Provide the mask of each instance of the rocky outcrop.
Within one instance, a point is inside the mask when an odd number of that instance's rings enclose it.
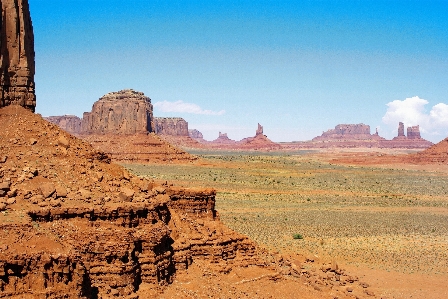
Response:
[[[201,132],[196,129],[190,129],[192,130],[188,130],[189,136],[194,139],[199,140],[203,140],[204,138],[203,139],[203,134]]]
[[[393,138],[392,140],[387,140],[379,135],[377,129],[375,134],[370,134],[370,126],[362,124],[346,124],[338,125],[333,129],[326,131],[320,136],[315,137],[311,141],[297,142],[286,142],[282,143],[283,149],[288,150],[312,148],[395,148],[418,149],[422,149],[430,147],[432,143],[420,137],[419,127],[417,126],[408,128],[408,138],[404,133],[404,124],[400,121],[398,128],[398,136]]]
[[[315,141],[338,140],[365,140],[372,139],[374,135],[370,135],[370,126],[363,124],[340,124],[335,127],[335,129],[331,129],[325,132],[320,136],[316,137],[311,140]]]
[[[124,135],[129,134],[154,132],[153,108],[150,98],[145,96],[142,92],[135,91],[131,89],[108,93],[93,104],[92,111],[84,113],[82,121],[82,134],[119,134]]]
[[[267,136],[263,134],[263,126],[261,126],[258,122],[256,133],[254,137],[251,137],[245,138],[238,142],[238,147],[245,150],[276,150],[281,149],[281,145],[277,143],[271,141]]]
[[[412,126],[407,128],[407,138],[410,139],[421,139],[420,131],[419,129],[419,125],[415,126]]]
[[[422,138],[420,134],[419,125],[415,126],[408,127],[406,131],[408,132],[405,136],[404,131],[404,124],[401,122],[399,122],[398,131],[398,135],[391,140],[385,140],[381,143],[381,147],[390,148],[427,148],[432,147],[433,143]]]
[[[259,257],[255,245],[245,237],[230,230],[220,223],[215,208],[215,191],[210,189],[187,189],[175,188],[166,183],[158,184],[151,180],[134,176],[120,166],[111,163],[106,154],[96,151],[89,145],[21,107],[5,107],[0,109],[0,121],[5,127],[0,133],[0,209],[8,213],[8,221],[0,224],[0,298],[138,298],[138,291],[143,284],[147,290],[155,291],[172,282],[176,274],[189,268],[193,261],[201,261],[222,272],[228,272],[232,267],[259,264]]]
[[[398,133],[398,137],[405,137],[404,128],[404,124],[403,122],[399,122]]]
[[[229,138],[226,133],[219,132],[219,137],[213,141],[204,143],[207,147],[217,149],[245,150],[274,150],[281,149],[281,145],[277,143],[273,142],[269,139],[263,133],[263,127],[259,124],[258,124],[255,136],[251,137],[244,138],[240,141],[236,141]]]
[[[66,115],[62,116],[54,116],[44,117],[44,119],[58,126],[63,130],[69,133],[73,134],[77,134],[81,133],[81,126],[82,120],[78,117],[74,115]]]
[[[210,142],[213,144],[234,144],[236,141],[229,138],[227,134],[228,133],[223,133],[219,132],[218,138]]]
[[[155,129],[155,133],[159,135],[183,136],[189,136],[188,129],[188,124],[183,118],[171,117],[155,117],[154,119]]]
[[[256,132],[256,136],[259,135],[263,135],[263,126],[261,126],[258,122],[258,126]]]
[[[172,146],[153,132],[156,128],[153,116],[153,108],[150,98],[146,97],[143,93],[131,89],[109,93],[104,96],[94,103],[91,113],[84,113],[81,125],[81,131],[78,136],[87,141],[95,148],[100,151],[104,152],[116,162],[137,163],[160,162],[172,162],[191,161],[197,159],[186,152]],[[160,133],[177,133],[188,134],[188,124],[180,119],[171,119],[167,118],[159,123]]]
[[[1,38],[0,43],[0,107],[11,105],[20,105],[34,111],[36,104],[34,76],[35,72],[35,68],[34,37],[28,2],[27,0],[2,0],[2,17],[0,21]]]

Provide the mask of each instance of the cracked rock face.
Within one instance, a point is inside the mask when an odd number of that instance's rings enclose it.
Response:
[[[2,17],[0,21],[1,38],[0,43],[0,107],[11,105],[19,105],[28,108],[34,112],[36,104],[34,76],[35,72],[35,66],[34,37],[28,2],[27,0],[1,0],[2,10]]]

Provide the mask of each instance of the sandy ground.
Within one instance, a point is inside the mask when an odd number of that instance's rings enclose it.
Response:
[[[223,222],[236,231],[246,234],[261,246],[288,256],[313,254],[324,262],[335,260],[353,274],[367,282],[377,298],[447,298],[448,264],[448,190],[448,167],[444,164],[416,164],[403,162],[409,150],[354,151],[338,150],[299,155],[283,156],[262,154],[251,156],[237,153],[204,155],[197,164],[186,166],[127,166],[138,174],[170,181],[177,185],[206,186],[217,188],[217,208]],[[302,233],[305,239],[299,241],[292,239],[294,233]],[[358,298],[370,297],[362,292]]]

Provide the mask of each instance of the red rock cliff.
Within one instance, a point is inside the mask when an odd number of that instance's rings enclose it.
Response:
[[[2,17],[0,21],[1,38],[0,43],[0,107],[11,105],[19,105],[34,111],[36,103],[34,77],[35,69],[34,37],[28,2],[27,0],[1,0],[2,10]]]

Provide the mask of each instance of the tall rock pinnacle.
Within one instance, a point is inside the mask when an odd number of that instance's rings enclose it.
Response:
[[[28,0],[0,0],[2,8],[1,14],[0,25],[1,36],[0,41],[0,107],[11,105],[19,105],[34,111],[36,104],[34,76],[35,72],[35,66],[34,37],[32,23],[30,15]]]

